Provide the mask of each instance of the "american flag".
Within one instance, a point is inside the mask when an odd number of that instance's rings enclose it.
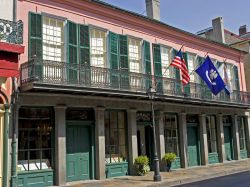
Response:
[[[184,60],[181,50],[181,48],[178,52],[170,65],[171,65],[181,70],[182,74],[182,81],[183,85],[189,84],[187,83],[190,81],[190,77],[188,73],[188,71],[185,60]]]

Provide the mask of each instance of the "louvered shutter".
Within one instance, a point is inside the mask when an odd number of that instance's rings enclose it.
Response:
[[[42,57],[43,57],[42,52],[42,15],[30,12],[29,13],[29,31],[28,29],[29,37],[28,58],[31,59],[35,56],[36,56],[36,59],[34,68],[29,69],[29,76],[32,76],[40,78],[42,77],[43,69],[42,62],[43,64]]]
[[[156,91],[160,93],[164,92],[163,91],[163,87],[162,72],[161,56],[160,45],[158,44],[153,44],[153,53],[154,59],[153,57],[154,61],[154,74],[156,82]]]
[[[144,58],[144,61],[145,73],[147,77],[146,78],[146,90],[148,90],[152,85],[151,67],[151,63],[150,48],[150,43],[146,41],[143,41]]]
[[[119,55],[118,42],[119,35],[112,32],[109,32],[109,53],[110,67],[111,71],[110,74],[111,82],[111,86],[115,88],[118,88],[119,84],[119,63],[118,65],[119,59],[118,60]]]
[[[179,68],[173,67],[174,69],[176,82],[175,83],[175,93],[178,95],[182,94],[182,89],[180,79],[180,70],[178,69]],[[174,49],[172,51],[172,60],[174,59],[178,51]]]
[[[120,74],[120,84],[121,88],[125,89],[129,89],[129,75],[128,58],[128,37],[125,35],[119,35],[119,56]]]
[[[233,67],[234,73],[235,84],[235,88],[238,92],[240,89],[239,79],[238,72],[238,67],[236,66]]]
[[[185,96],[190,96],[190,83],[189,83],[185,85],[184,88],[184,93],[187,95]],[[183,57],[185,62],[186,62],[187,70],[188,68],[188,53],[184,52],[182,52]]]
[[[77,39],[78,33],[77,24],[70,21],[69,20],[67,24],[68,30],[68,62],[67,66],[68,72],[68,79],[69,83],[77,83],[78,77],[78,44]]]
[[[82,84],[89,85],[91,82],[91,76],[90,57],[90,45],[89,28],[88,26],[79,24],[78,27],[79,48],[78,51],[79,55],[80,73],[80,80]]]

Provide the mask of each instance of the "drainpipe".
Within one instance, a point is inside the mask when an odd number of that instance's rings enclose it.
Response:
[[[19,106],[17,102],[18,98],[17,79],[14,77],[12,77],[13,93],[12,91],[11,100],[11,105],[12,123],[12,142],[11,147],[12,151],[11,160],[11,187],[17,187],[17,137],[18,113]]]
[[[16,22],[16,16],[17,8],[17,4],[16,0],[13,0],[13,22]]]
[[[4,110],[5,108],[4,115],[4,123],[3,146],[3,171],[2,186],[5,187],[7,186],[8,172],[8,144],[9,126],[9,107],[10,107],[8,99],[5,93],[0,90],[0,94],[5,98]]]

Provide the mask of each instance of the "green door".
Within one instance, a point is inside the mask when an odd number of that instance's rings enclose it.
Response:
[[[91,136],[90,127],[82,125],[67,125],[67,132],[66,147],[67,153],[66,157],[67,169],[67,181],[73,181],[90,179],[90,175],[91,171],[90,172],[91,163],[90,165],[91,147]]]
[[[229,161],[233,159],[233,147],[232,142],[231,127],[229,126],[224,126],[224,142],[225,150],[226,160],[230,160]]]
[[[198,137],[198,133],[197,126],[189,126],[188,128],[187,126],[187,131],[188,147],[188,166],[192,167],[193,166],[198,166],[200,163],[199,155],[200,157],[199,150]]]

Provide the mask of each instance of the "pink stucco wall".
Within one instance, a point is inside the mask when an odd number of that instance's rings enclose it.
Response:
[[[24,44],[26,47],[25,53],[21,55],[20,62],[22,63],[28,60],[28,13],[29,11],[41,13],[45,13],[60,16],[77,23],[94,25],[119,34],[125,34],[141,38],[150,42],[151,43],[157,43],[172,47],[178,50],[184,44],[184,51],[196,54],[203,57],[208,52],[209,56],[220,61],[227,59],[227,62],[238,66],[241,88],[244,92],[246,88],[245,84],[244,65],[243,63],[239,63],[240,59],[240,54],[239,52],[203,39],[200,39],[189,34],[158,23],[147,20],[121,11],[106,7],[88,1],[70,0],[33,0],[35,1],[27,0],[18,0],[17,7],[17,19],[23,20],[24,24]],[[151,49],[151,57],[153,57]]]

